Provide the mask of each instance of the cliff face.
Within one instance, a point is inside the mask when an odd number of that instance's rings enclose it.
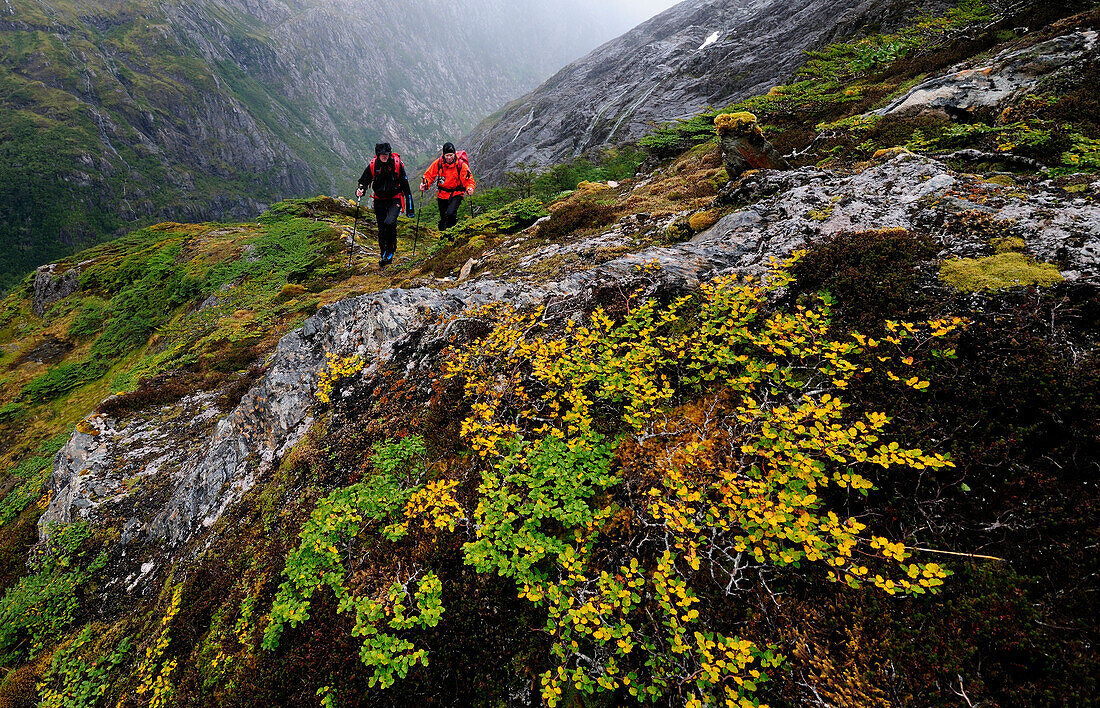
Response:
[[[657,123],[690,116],[708,107],[721,107],[767,90],[789,77],[805,60],[805,51],[821,48],[830,41],[857,33],[861,27],[893,24],[914,10],[913,3],[890,0],[841,0],[835,3],[818,0],[687,0],[565,67],[530,94],[509,104],[502,112],[483,122],[465,140],[482,174],[498,182],[505,171],[521,162],[534,162],[543,167],[599,147],[637,139]],[[935,11],[935,3],[921,3],[921,11]]]
[[[378,141],[387,140],[409,157],[433,150],[603,37],[597,26],[576,33],[571,20],[539,3],[525,10],[507,2],[428,2],[408,5],[248,0],[137,3],[127,0],[90,4],[12,0],[0,15],[0,79],[6,89],[0,98],[0,133],[5,137],[0,175],[0,246],[11,255],[0,264],[0,291],[19,275],[143,219],[184,221],[251,218],[267,203],[290,196],[347,189]],[[574,15],[584,18],[585,8],[578,2]]]

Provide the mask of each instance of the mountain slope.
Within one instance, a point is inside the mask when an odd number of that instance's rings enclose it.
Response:
[[[146,218],[190,220],[253,217],[262,205],[288,196],[347,189],[377,141],[386,140],[410,157],[435,149],[602,37],[597,26],[580,32],[541,1],[524,10],[511,2],[435,1],[365,8],[357,2],[190,0],[182,2],[11,0],[0,16],[0,247],[8,254],[0,264],[0,291],[30,269]],[[570,8],[583,18],[583,2]]]
[[[442,235],[402,217],[395,267],[374,268],[373,225],[359,220],[361,245],[348,258],[356,205],[327,197],[285,201],[249,224],[159,224],[63,260],[0,304],[0,705],[140,706],[596,706],[714,704],[818,706],[1090,705],[1097,694],[1100,501],[1100,97],[1100,7],[1047,25],[1022,14],[997,27],[977,22],[968,40],[909,55],[925,34],[900,31],[827,47],[806,79],[736,106],[761,110],[763,132],[799,154],[794,167],[729,176],[712,114],[661,129],[661,151],[636,176],[610,183],[572,182],[546,204],[520,195]]]
[[[544,167],[604,145],[638,139],[654,124],[688,116],[708,107],[719,107],[767,90],[791,75],[805,60],[805,52],[869,26],[893,25],[914,12],[914,4],[905,0],[842,0],[836,3],[819,0],[687,0],[565,67],[530,94],[515,101],[474,130],[465,140],[482,173],[498,182],[505,171],[520,162],[533,161]],[[948,4],[921,3],[921,11],[932,12]]]

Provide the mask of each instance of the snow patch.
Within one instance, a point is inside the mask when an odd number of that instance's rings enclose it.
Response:
[[[707,37],[703,44],[698,48],[701,50],[717,42],[719,37],[720,33],[716,31]]]

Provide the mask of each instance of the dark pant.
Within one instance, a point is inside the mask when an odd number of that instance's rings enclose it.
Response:
[[[463,200],[463,195],[459,194],[446,199],[437,198],[437,202],[440,215],[439,230],[442,231],[456,225],[459,208]]]
[[[390,257],[395,253],[397,244],[397,221],[401,211],[402,204],[400,198],[375,198],[374,207],[378,228],[378,242],[382,258]]]

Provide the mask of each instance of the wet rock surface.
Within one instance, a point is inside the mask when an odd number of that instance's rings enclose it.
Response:
[[[361,355],[367,361],[359,381],[370,381],[384,365],[433,372],[441,346],[455,333],[440,318],[496,301],[522,308],[543,303],[547,319],[579,317],[608,292],[630,291],[639,281],[639,265],[658,263],[661,269],[645,277],[649,293],[679,293],[724,273],[762,273],[775,258],[836,232],[892,228],[912,229],[932,235],[942,246],[942,257],[983,253],[990,246],[971,230],[951,228],[954,221],[976,213],[998,224],[998,233],[1022,238],[1032,256],[1055,262],[1075,279],[1100,281],[1100,209],[1093,193],[1069,195],[1048,182],[1010,188],[953,172],[935,160],[904,154],[854,175],[813,169],[756,172],[724,190],[717,203],[751,202],[685,243],[623,255],[580,272],[508,279],[484,275],[446,289],[395,289],[344,300],[322,308],[301,327],[281,340],[265,376],[228,416],[219,416],[210,393],[123,421],[96,416],[83,423],[57,458],[49,484],[53,499],[39,526],[44,535],[52,522],[82,519],[123,529],[122,545],[138,541],[165,544],[139,572],[129,568],[125,581],[131,585],[169,565],[173,554],[205,536],[226,511],[271,470],[311,426],[317,379],[329,355]],[[627,219],[569,248],[576,252],[624,242],[626,231],[652,226],[645,218]]]
[[[60,360],[73,349],[74,345],[71,341],[48,335],[30,349],[19,356],[15,363],[16,366],[29,362],[41,364],[53,364]]]
[[[930,114],[953,119],[962,118],[980,108],[995,108],[1034,90],[1046,81],[1056,81],[1061,72],[1073,72],[1100,60],[1097,31],[1089,30],[1073,32],[1023,49],[1008,49],[998,54],[988,63],[980,66],[962,65],[954,67],[944,75],[926,80],[889,105],[873,113],[880,115],[906,116]]]
[[[785,169],[788,165],[772,144],[761,135],[751,134],[749,135],[723,135],[721,139],[721,147],[725,169],[731,179],[736,179],[749,170],[758,169]]]

